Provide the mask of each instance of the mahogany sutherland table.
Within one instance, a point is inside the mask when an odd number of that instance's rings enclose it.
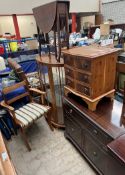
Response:
[[[93,112],[87,109],[87,104],[77,96],[69,93],[69,97],[64,97],[64,116],[66,129],[65,133],[65,137],[69,139],[99,174],[110,175],[125,175],[125,136],[121,136],[125,134],[125,127],[121,120],[122,103],[116,100],[111,102],[108,98],[104,98],[98,103],[96,111]]]

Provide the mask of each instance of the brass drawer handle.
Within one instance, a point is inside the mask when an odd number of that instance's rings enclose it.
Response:
[[[89,64],[87,63],[83,63],[82,67],[84,68],[88,68]]]
[[[84,80],[88,80],[88,76],[86,75],[84,75],[83,78]]]
[[[98,131],[94,129],[93,131],[95,135],[96,134],[97,136],[98,132]]]
[[[71,72],[69,71],[71,70],[67,69],[67,73]]]
[[[82,89],[86,92],[84,93],[88,93],[88,89],[86,88]]]
[[[71,109],[70,108],[69,113],[72,114],[73,110]]]
[[[97,154],[94,150],[93,155],[96,156],[97,156]]]

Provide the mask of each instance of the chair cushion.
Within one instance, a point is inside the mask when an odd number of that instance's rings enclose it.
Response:
[[[45,114],[43,113],[46,113],[50,108],[49,106],[45,106],[35,103],[29,103],[25,105],[16,110],[15,111],[15,115],[17,120],[18,120],[22,123],[22,127],[26,126],[33,122],[35,120],[39,118]]]

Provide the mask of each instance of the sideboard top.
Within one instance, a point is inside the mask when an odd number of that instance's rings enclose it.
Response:
[[[89,58],[94,58],[106,55],[117,52],[120,50],[122,50],[117,48],[104,47],[98,46],[100,47],[94,46],[84,46],[82,47],[78,47],[72,48],[68,50],[63,50],[62,53],[72,55],[76,56],[75,55],[84,57]]]

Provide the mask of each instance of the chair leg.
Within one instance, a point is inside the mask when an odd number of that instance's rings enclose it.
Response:
[[[22,137],[26,146],[29,152],[30,150],[31,152],[31,148],[26,137],[26,136],[25,132],[23,128],[19,129],[21,130]]]
[[[54,128],[51,121],[52,117],[52,111],[51,110],[49,111],[48,112],[45,117],[46,120],[51,130],[54,131]]]

